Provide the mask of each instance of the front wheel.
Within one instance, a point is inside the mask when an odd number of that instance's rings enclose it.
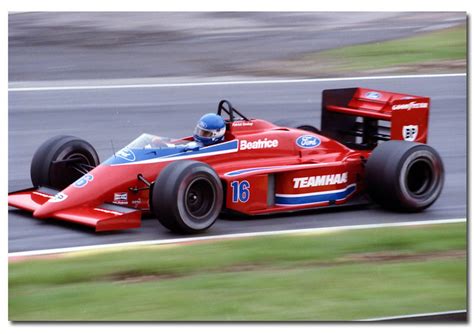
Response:
[[[366,164],[366,179],[369,193],[372,198],[381,205],[386,208],[401,211],[414,212],[424,210],[435,202],[439,196],[443,187],[444,179],[444,167],[440,156],[432,147],[423,144],[404,141],[390,141],[379,144],[373,151]]]
[[[151,209],[161,223],[166,227],[172,231],[182,233],[198,233],[207,229],[214,224],[221,210],[223,202],[223,191],[221,182],[215,171],[208,165],[202,162],[187,160],[180,160],[172,163],[165,167],[158,176],[153,187],[151,199]]]
[[[72,136],[59,135],[51,138],[42,144],[35,153],[32,160],[30,169],[32,182],[35,187],[44,186],[60,190],[64,189],[91,169],[99,164],[99,157],[93,146],[86,141],[76,137]]]

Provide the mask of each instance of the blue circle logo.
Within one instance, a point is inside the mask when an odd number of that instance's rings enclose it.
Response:
[[[130,149],[126,147],[126,148],[121,149],[120,151],[116,153],[116,157],[117,156],[125,160],[132,162],[136,160],[136,157],[134,152]]]
[[[312,148],[316,147],[320,145],[321,141],[318,137],[311,135],[303,135],[299,137],[298,137],[296,141],[296,143],[299,147],[304,148]]]
[[[368,92],[365,94],[365,98],[366,97],[370,99],[379,99],[383,96],[380,93],[372,91],[373,92]]]

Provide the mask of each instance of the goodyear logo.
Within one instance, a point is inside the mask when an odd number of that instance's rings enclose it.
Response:
[[[392,106],[392,110],[404,110],[419,109],[428,108],[429,104],[424,102],[419,103],[415,102],[409,102],[411,103],[395,105]]]

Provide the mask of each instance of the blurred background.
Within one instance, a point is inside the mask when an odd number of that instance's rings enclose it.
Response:
[[[375,75],[390,73],[423,73],[464,72],[466,67],[466,13],[461,12],[227,12],[19,12],[9,14],[9,82],[56,80],[90,80],[144,78],[162,79],[204,77],[326,77],[358,75]]]

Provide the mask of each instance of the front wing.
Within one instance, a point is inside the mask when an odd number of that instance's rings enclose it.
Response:
[[[86,206],[75,207],[53,213],[51,218],[59,219],[92,227],[97,231],[104,231],[117,230],[140,227],[141,223],[141,211],[112,204],[105,203],[98,206],[94,206],[90,207]],[[10,193],[8,197],[8,205],[14,207],[33,212],[57,194],[57,191],[49,188],[42,187],[40,188],[32,188]]]

